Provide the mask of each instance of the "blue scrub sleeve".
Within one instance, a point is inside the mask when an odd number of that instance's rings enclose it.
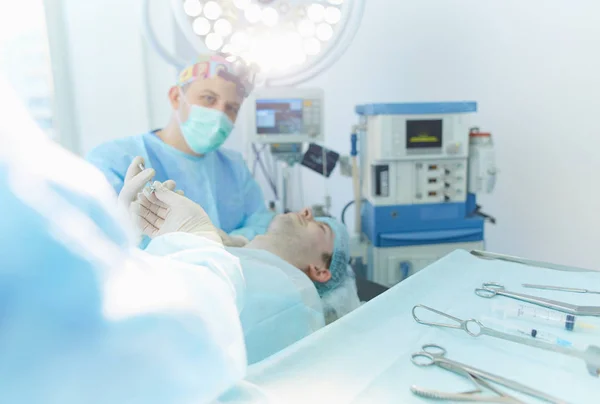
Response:
[[[241,227],[229,233],[231,235],[239,235],[251,240],[257,235],[261,235],[266,233],[269,225],[275,214],[267,209],[265,203],[263,194],[261,189],[250,173],[244,163],[244,186],[245,216],[244,221]]]
[[[108,147],[103,147],[104,145],[93,150],[86,156],[86,160],[92,164],[102,172],[116,193],[118,195],[123,187],[125,175],[128,167],[128,163],[124,168],[122,162],[117,162],[109,155],[107,155],[110,151]],[[120,160],[124,159],[120,150]],[[131,162],[132,158],[128,161]]]

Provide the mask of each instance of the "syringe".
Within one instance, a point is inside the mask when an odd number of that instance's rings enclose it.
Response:
[[[513,318],[534,321],[539,323],[550,324],[561,327],[569,331],[588,329],[597,329],[595,325],[587,323],[581,321],[573,315],[559,312],[545,308],[512,302],[494,302],[492,306],[493,313],[498,317],[503,318]]]
[[[155,192],[155,189],[151,181],[148,181],[147,184],[147,186],[150,192]],[[145,167],[140,163],[138,166],[142,172],[143,171],[145,170]]]
[[[493,327],[504,332],[511,332],[523,335],[553,344],[565,347],[578,348],[585,349],[585,347],[580,347],[572,342],[559,337],[559,336],[535,328],[524,326],[520,326],[510,323],[506,320],[501,320],[489,318],[484,316],[482,320],[486,325],[490,324]]]

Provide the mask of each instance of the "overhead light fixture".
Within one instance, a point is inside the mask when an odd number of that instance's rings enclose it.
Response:
[[[316,31],[316,35],[318,39],[324,42],[330,40],[333,35],[333,30],[332,26],[326,23],[322,23],[317,26]]]
[[[202,11],[202,5],[200,1],[198,0],[186,0],[184,3],[184,7],[185,13],[191,17],[196,17],[200,15]]]
[[[204,15],[207,19],[212,20],[216,20],[221,16],[222,10],[221,6],[215,1],[210,1],[205,4],[204,9]]]
[[[233,4],[239,9],[243,10],[251,4],[251,0],[233,0]]]
[[[307,10],[307,15],[309,19],[316,23],[321,22],[324,18],[325,10],[324,6],[318,3],[314,3],[309,6]]]
[[[223,37],[225,37],[229,36],[232,32],[232,25],[228,20],[224,19],[220,19],[215,22],[214,27],[214,31],[218,34]]]
[[[304,41],[304,49],[307,55],[315,55],[319,53],[321,49],[321,43],[315,38],[309,38]]]
[[[298,25],[298,32],[304,37],[310,37],[314,36],[316,29],[315,25],[312,21],[305,19],[300,21]]]
[[[272,7],[268,7],[263,10],[262,11],[262,20],[264,24],[270,27],[277,25],[278,20],[279,16],[278,12],[273,8]]]
[[[220,49],[223,45],[224,42],[222,37],[219,34],[215,33],[211,33],[206,36],[206,40],[205,40],[207,48],[211,50],[216,51]]]
[[[210,32],[211,28],[211,24],[207,19],[203,17],[199,17],[194,20],[193,25],[193,29],[196,34],[202,36],[206,35]]]
[[[242,31],[234,32],[231,38],[231,43],[237,45],[241,48],[247,48],[249,43],[249,38],[248,34]]]
[[[244,15],[246,19],[250,24],[254,24],[258,22],[261,18],[262,11],[260,7],[256,4],[252,4],[245,9],[244,14]]]
[[[339,8],[335,7],[328,7],[325,9],[325,13],[324,17],[326,22],[333,25],[338,23],[341,19],[341,12]]]
[[[212,51],[226,52],[250,62],[257,63],[264,73],[264,79],[273,82],[298,83],[319,72],[341,56],[354,36],[361,18],[366,0],[170,0],[176,20],[184,35],[196,52],[201,53],[207,48]],[[151,0],[142,0],[148,9]],[[166,58],[171,61],[176,58]]]

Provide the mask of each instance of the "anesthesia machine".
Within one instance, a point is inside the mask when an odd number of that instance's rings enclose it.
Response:
[[[385,286],[392,286],[456,249],[481,250],[484,246],[484,219],[496,222],[493,218],[482,213],[476,202],[476,193],[491,193],[497,177],[491,135],[471,127],[470,117],[478,110],[476,102],[450,102],[444,103],[370,104],[357,106],[356,111],[360,118],[360,124],[355,127],[352,136],[352,154],[353,159],[357,233],[367,240],[367,267],[362,276]],[[360,162],[360,170],[355,162],[358,153]]]

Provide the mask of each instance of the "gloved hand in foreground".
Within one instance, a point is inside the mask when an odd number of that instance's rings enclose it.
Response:
[[[134,158],[129,166],[125,176],[124,184],[118,197],[118,201],[120,205],[128,209],[129,209],[131,203],[135,201],[137,197],[137,194],[141,192],[149,181],[154,177],[155,173],[153,169],[149,168],[142,170],[140,166],[144,167],[144,159],[139,156]],[[172,180],[168,180],[162,183],[169,190],[174,191],[176,187],[176,182]],[[178,194],[183,195],[183,191],[176,191]]]
[[[138,228],[145,234],[152,238],[165,234],[175,232],[182,232],[200,235],[222,244],[222,240],[217,230],[202,207],[189,199],[172,191],[159,182],[154,182],[155,191],[139,193],[137,200],[132,205],[131,213],[135,216]]]
[[[139,167],[144,165],[144,158],[137,156],[139,157],[134,158],[127,170],[124,181],[124,184],[118,196],[118,203],[125,208],[129,209],[130,204],[135,201],[138,193],[141,192],[148,182],[154,177],[155,173],[154,169],[147,169],[141,170]]]

